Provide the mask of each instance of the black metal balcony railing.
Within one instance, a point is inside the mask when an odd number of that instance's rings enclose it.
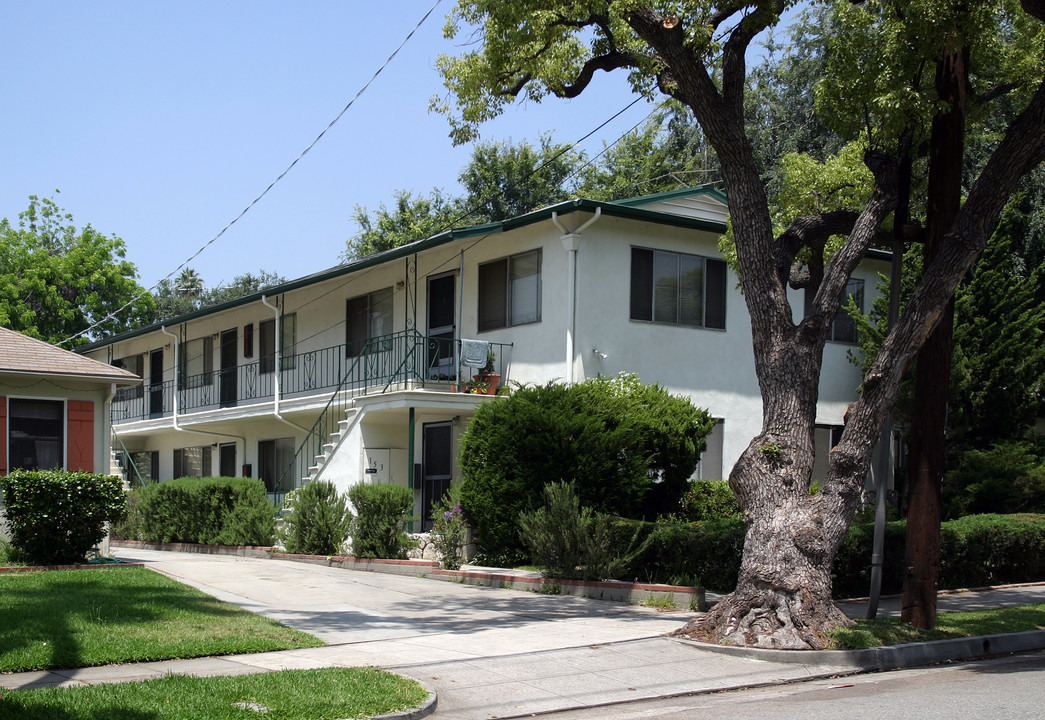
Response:
[[[290,399],[337,392],[351,396],[407,386],[410,382],[420,386],[450,389],[457,384],[452,375],[454,349],[457,339],[429,337],[411,330],[369,339],[361,348],[352,348],[355,356],[349,356],[344,344],[281,357],[279,370],[281,399]],[[188,414],[225,407],[246,406],[270,401],[274,398],[276,369],[273,356],[229,368],[180,378],[176,383],[172,380],[119,390],[112,403],[111,414],[113,424],[165,417],[173,415],[175,392],[177,396],[179,414]],[[495,356],[495,372],[506,378],[510,344],[491,343]]]

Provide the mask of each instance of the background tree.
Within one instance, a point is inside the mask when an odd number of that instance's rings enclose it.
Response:
[[[390,209],[383,203],[373,214],[363,206],[357,204],[351,218],[359,227],[359,231],[348,240],[341,261],[346,262],[397,247],[418,240],[423,239],[452,228],[461,215],[460,201],[446,196],[438,188],[428,196],[413,197],[412,193],[402,190],[396,191],[394,207]]]
[[[155,308],[151,316],[151,322],[157,322],[189,313],[197,310],[233,300],[286,282],[285,277],[260,269],[256,275],[249,272],[234,278],[230,283],[207,288],[203,279],[193,268],[185,268],[174,280],[167,278],[160,281],[154,291]]]
[[[16,228],[5,218],[0,221],[0,325],[57,345],[99,323],[89,334],[75,339],[67,345],[73,346],[89,342],[91,338],[119,332],[146,324],[153,308],[153,298],[137,283],[137,268],[125,258],[125,245],[119,237],[102,235],[90,225],[77,229],[71,216],[52,200],[30,195],[28,209],[21,213]],[[128,302],[132,304],[115,319],[102,320]]]
[[[546,135],[541,135],[538,148],[525,141],[514,144],[508,142],[476,144],[471,159],[459,175],[459,179],[467,194],[460,204],[470,211],[469,223],[505,220],[572,197],[573,178],[581,158],[570,144],[556,144]]]
[[[729,481],[745,514],[747,533],[737,588],[705,616],[690,623],[685,632],[714,641],[791,648],[823,647],[825,630],[849,622],[831,601],[830,567],[859,503],[873,448],[895,400],[906,367],[938,323],[960,280],[984,247],[1019,180],[1045,158],[1045,90],[1040,23],[1010,2],[978,3],[968,36],[958,39],[991,76],[1022,82],[1018,112],[968,191],[966,201],[941,236],[940,247],[862,384],[861,395],[849,408],[840,442],[834,448],[820,494],[809,494],[817,395],[824,344],[849,278],[897,202],[898,161],[891,155],[912,110],[930,118],[938,106],[934,87],[910,86],[911,75],[889,74],[876,46],[861,41],[876,18],[886,15],[906,33],[906,46],[923,52],[922,62],[934,63],[953,25],[934,22],[941,14],[951,21],[969,11],[929,0],[904,2],[902,10],[884,3],[832,3],[840,27],[837,48],[858,51],[836,93],[857,99],[863,122],[851,122],[869,143],[865,161],[874,178],[874,189],[858,208],[794,218],[782,234],[775,234],[765,189],[745,123],[746,52],[753,39],[794,3],[761,1],[735,3],[685,2],[667,6],[641,2],[460,2],[447,23],[450,37],[467,25],[481,42],[459,57],[438,60],[457,111],[451,118],[451,136],[459,143],[473,138],[478,124],[499,114],[517,99],[538,100],[547,94],[573,98],[585,90],[597,70],[627,69],[635,91],[667,94],[691,108],[720,161],[752,332],[755,365],[763,400],[763,426],[733,467]],[[800,251],[823,256],[824,239],[835,234],[848,238],[825,266],[803,320],[795,324],[787,292]],[[1013,29],[1009,45],[1023,51],[1023,65],[1017,70],[998,54],[997,28]],[[1027,11],[1045,18],[1045,6],[1025,0]]]

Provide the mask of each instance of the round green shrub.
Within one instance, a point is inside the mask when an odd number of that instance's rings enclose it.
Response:
[[[527,559],[518,524],[519,513],[540,507],[545,484],[553,482],[573,482],[581,505],[606,514],[634,518],[652,517],[676,510],[714,423],[706,411],[694,407],[687,398],[672,395],[659,386],[642,384],[633,374],[611,378],[601,377],[570,386],[558,383],[517,388],[511,395],[479,407],[460,443],[461,503],[473,527],[482,559],[498,564],[516,563]]]

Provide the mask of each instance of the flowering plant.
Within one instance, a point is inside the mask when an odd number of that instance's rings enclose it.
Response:
[[[433,522],[432,537],[440,558],[441,565],[444,569],[453,570],[459,569],[461,565],[467,529],[465,515],[460,503],[458,487],[451,487],[442,499],[432,504],[432,518]]]

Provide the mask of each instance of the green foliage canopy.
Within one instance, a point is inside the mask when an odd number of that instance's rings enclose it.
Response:
[[[102,234],[89,225],[78,230],[71,217],[52,200],[30,196],[29,208],[20,214],[16,227],[5,218],[0,221],[0,325],[56,345],[97,325],[88,335],[77,337],[71,345],[88,343],[91,338],[116,333],[149,323],[154,299],[137,283],[137,268],[125,258],[125,245],[119,237]],[[106,318],[128,303],[129,307],[110,320]]]

